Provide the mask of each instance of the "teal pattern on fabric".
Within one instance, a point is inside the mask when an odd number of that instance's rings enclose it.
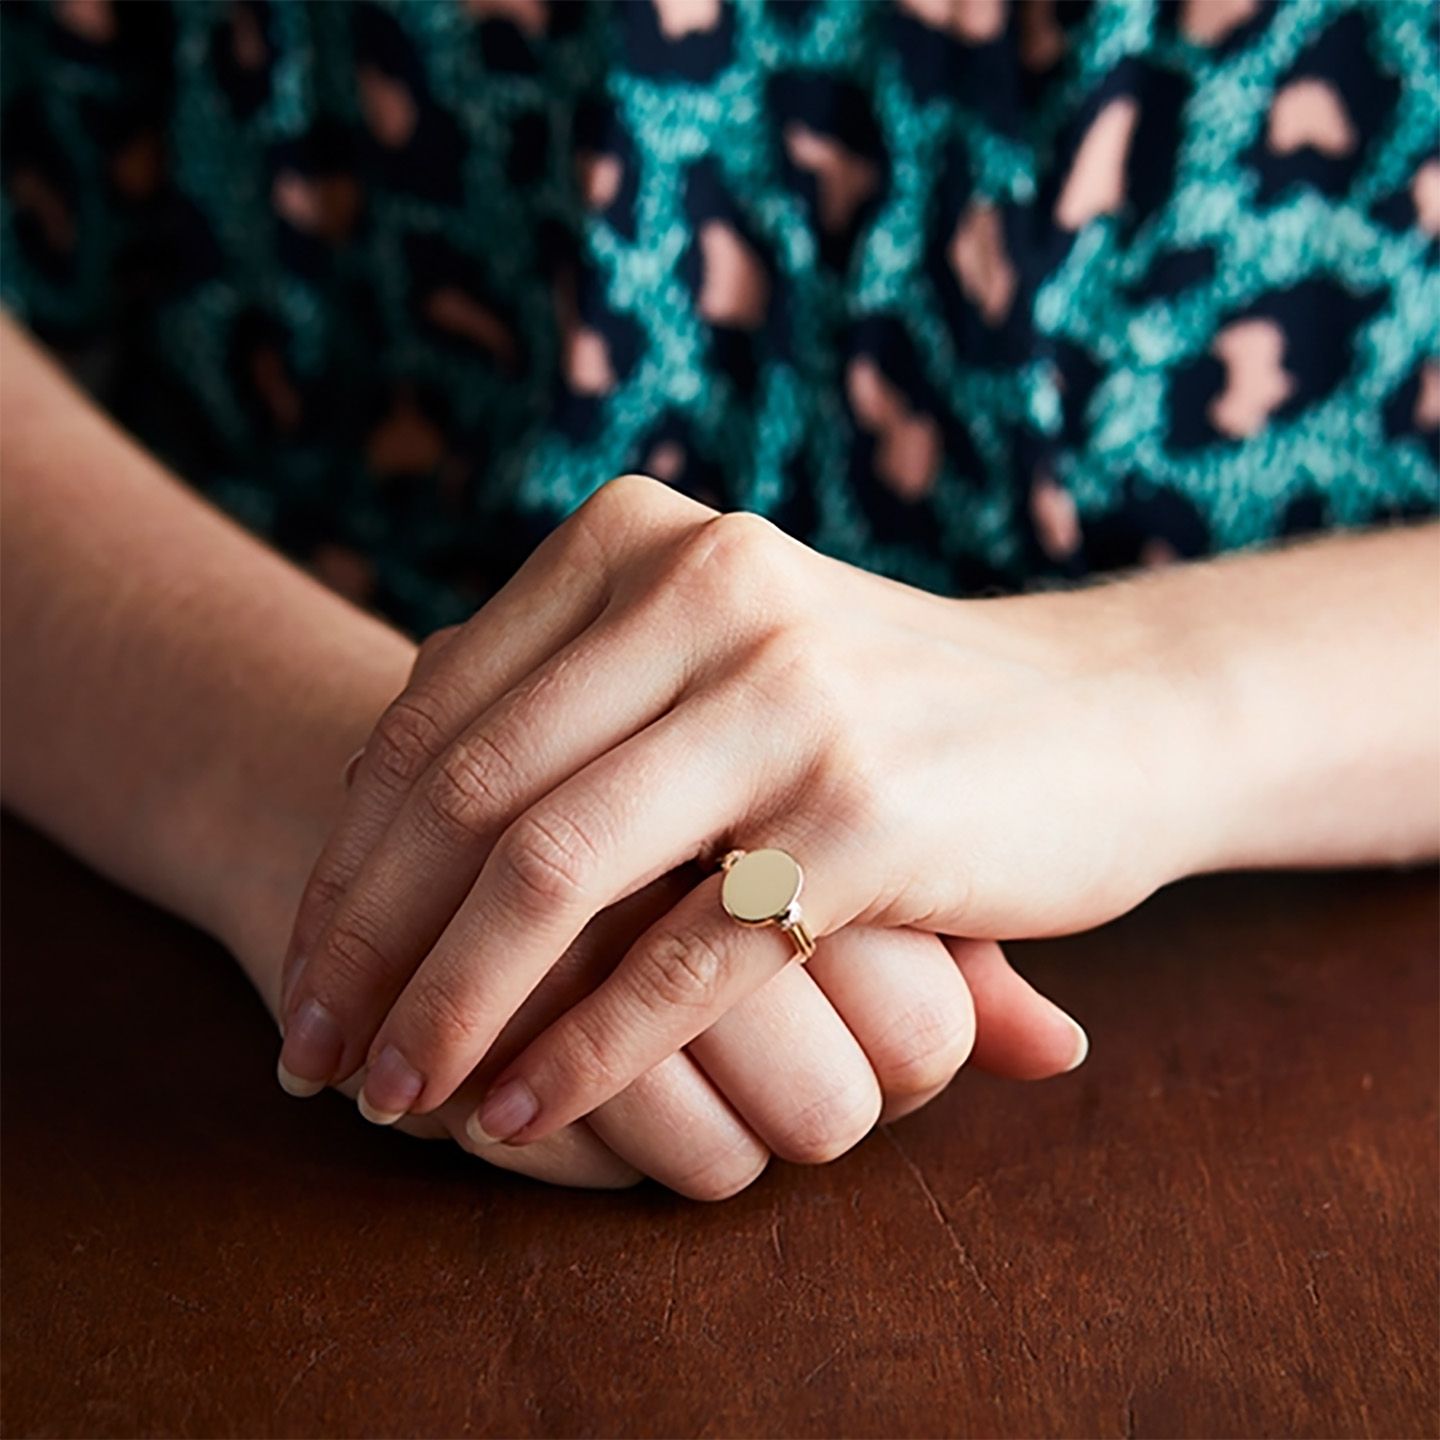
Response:
[[[322,4],[178,3],[0,8],[0,297],[84,370],[118,418],[214,499],[343,590],[420,631],[460,618],[490,594],[538,539],[611,475],[642,469],[717,507],[755,509],[831,555],[941,592],[963,594],[1068,582],[1096,572],[1228,550],[1314,530],[1434,514],[1440,503],[1440,54],[1429,0],[1347,3],[933,0],[655,0],[583,5],[507,0]]]

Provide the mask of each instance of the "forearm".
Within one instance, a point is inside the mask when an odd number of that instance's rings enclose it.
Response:
[[[1182,734],[1162,736],[1152,766],[1184,766],[1189,815],[1176,817],[1194,836],[1193,869],[1393,863],[1431,857],[1440,851],[1440,527],[1431,525],[1360,535],[1336,536],[1266,553],[1247,554],[1186,566],[1084,592],[1080,611],[1092,624],[1142,638],[1137,653],[1179,705],[1167,711],[1191,716]]]
[[[246,928],[275,930],[276,963],[285,920],[338,804],[345,755],[363,743],[377,713],[405,681],[413,651],[407,641],[334,596],[182,488],[92,407],[14,326],[0,319],[0,495],[2,499],[4,801],[114,878],[249,951],[270,943]]]

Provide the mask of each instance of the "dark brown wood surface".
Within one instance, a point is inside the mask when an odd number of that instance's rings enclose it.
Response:
[[[11,1436],[1160,1435],[1434,1436],[1437,1418],[1437,883],[1427,874],[1218,879],[1180,886],[1104,932],[1016,951],[1023,967],[1086,1022],[1092,1057],[1077,1075],[1034,1087],[963,1075],[943,1099],[820,1170],[777,1165],[739,1199],[707,1208],[648,1187],[619,1195],[556,1191],[491,1171],[456,1150],[373,1131],[338,1097],[296,1105],[273,1085],[273,1029],[239,973],[217,948],[98,880],[13,823],[4,831],[3,1180],[3,1430]]]

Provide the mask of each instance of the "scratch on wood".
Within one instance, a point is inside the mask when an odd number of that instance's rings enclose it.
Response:
[[[888,1126],[880,1126],[880,1130],[900,1158],[921,1192],[929,1209],[944,1232],[948,1242],[965,1270],[983,1295],[999,1308],[999,1299],[984,1279],[929,1184],[922,1170],[900,1143]],[[1038,1357],[1024,1333],[1017,1328],[1016,1336],[1026,1356],[1038,1364]]]
[[[772,1245],[778,1264],[784,1265],[784,1256],[780,1238],[780,1217],[778,1212],[773,1216],[770,1232]]]
[[[276,1414],[280,1411],[298,1386],[326,1355],[336,1348],[338,1341],[332,1340],[320,1348],[312,1351],[310,1357],[296,1372],[280,1396],[276,1404]]]
[[[661,1326],[662,1333],[669,1333],[675,1302],[678,1274],[678,1268],[681,1240],[677,1237],[672,1250],[669,1272],[667,1296]]]
[[[841,1355],[843,1347],[839,1347],[823,1361],[822,1361],[803,1377],[801,1384],[806,1386]]]

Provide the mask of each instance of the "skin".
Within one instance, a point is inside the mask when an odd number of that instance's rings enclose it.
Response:
[[[423,649],[336,597],[205,505],[111,425],[15,326],[0,318],[0,620],[3,624],[3,801],[111,877],[204,928],[232,950],[272,1012],[279,1013],[281,962],[303,888],[345,804],[345,767],[397,694],[454,662],[444,636]],[[454,1139],[489,1163],[560,1184],[617,1187],[647,1175],[695,1198],[720,1199],[755,1180],[773,1155],[814,1164],[843,1152],[875,1124],[925,1104],[966,1061],[1019,1079],[1055,1075],[1083,1059],[1085,1039],[1075,1022],[1029,987],[989,942],[943,941],[923,932],[853,926],[831,940],[823,963],[782,971],[683,1049],[677,1046],[584,1119],[525,1147],[477,1146],[464,1127],[498,1069],[605,981],[634,942],[692,888],[696,877],[679,866],[592,917],[499,1032],[494,1045],[447,1102],[400,1123],[411,1134]],[[518,652],[524,635],[491,627],[495,655]],[[337,1087],[354,1098],[359,1079],[339,1077]]]
[[[853,926],[993,938],[1058,934],[1105,922],[1178,877],[1219,868],[1400,862],[1440,850],[1440,655],[1434,639],[1437,527],[1332,538],[1268,554],[1244,555],[1074,592],[975,602],[941,599],[826,559],[751,515],[719,515],[653,481],[629,476],[604,488],[543,544],[498,597],[460,630],[381,718],[302,905],[288,961],[284,1068],[317,1082],[364,1074],[368,1113],[383,1120],[441,1105],[591,917],[662,875],[737,847],[780,846],[806,866],[805,919],[824,938]],[[539,1140],[588,1113],[794,966],[783,934],[739,928],[719,906],[720,876],[708,873],[642,934],[612,973],[501,1069],[469,1126],[476,1144]]]

